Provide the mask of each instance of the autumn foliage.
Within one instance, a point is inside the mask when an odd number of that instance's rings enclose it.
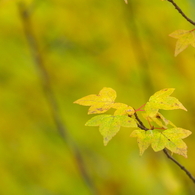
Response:
[[[176,56],[184,50],[190,45],[194,47],[195,47],[195,29],[189,31],[187,30],[177,30],[169,35],[170,36],[174,38],[178,39],[176,43],[175,53],[175,57]]]
[[[181,109],[187,111],[180,101],[174,97],[170,96],[174,90],[173,88],[168,88],[160,90],[150,97],[148,102],[136,110],[132,107],[122,103],[115,103],[116,96],[116,92],[111,88],[103,88],[98,95],[89,95],[82,98],[74,102],[75,103],[85,106],[90,106],[88,114],[101,114],[91,118],[86,124],[88,126],[99,126],[99,130],[103,138],[104,146],[117,134],[121,127],[128,127],[135,131],[131,132],[131,137],[136,137],[140,151],[141,156],[147,148],[151,145],[152,149],[156,152],[163,150],[165,148],[169,149],[172,153],[176,153],[181,155],[187,158],[187,145],[182,140],[190,135],[191,131],[175,126],[172,122],[166,119],[159,111],[160,109],[167,110]],[[142,115],[149,124],[150,128],[146,128],[140,120],[137,115],[137,111],[146,111]],[[106,112],[113,107],[115,110],[113,115],[102,114]],[[140,109],[144,107],[144,110]]]

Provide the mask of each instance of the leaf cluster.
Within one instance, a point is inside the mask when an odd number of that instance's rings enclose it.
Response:
[[[169,88],[163,89],[157,92],[150,97],[148,102],[139,108],[135,109],[127,104],[115,102],[116,96],[116,92],[111,88],[105,88],[100,91],[98,95],[93,94],[84,97],[73,102],[85,106],[90,106],[87,114],[100,114],[93,117],[87,121],[86,126],[99,126],[100,133],[103,137],[104,145],[107,145],[110,140],[119,132],[121,126],[124,127],[130,127],[133,131],[130,136],[132,137],[136,137],[140,151],[141,156],[150,145],[155,152],[163,150],[165,148],[169,149],[172,153],[176,153],[181,155],[187,158],[187,146],[182,139],[188,137],[191,133],[191,131],[175,126],[172,122],[166,119],[159,111],[160,109],[167,110],[181,109],[187,111],[187,110],[177,98],[170,96],[174,90],[173,88]],[[149,124],[148,128],[144,126],[142,122],[139,118],[137,114],[138,111],[143,111],[142,115]],[[113,115],[109,114],[102,114],[111,109],[115,109]]]

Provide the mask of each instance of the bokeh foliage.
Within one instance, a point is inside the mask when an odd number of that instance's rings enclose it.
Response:
[[[35,34],[60,108],[60,112],[67,130],[82,152],[85,164],[94,184],[103,195],[156,194],[186,195],[195,193],[193,184],[162,152],[156,153],[149,150],[140,158],[136,141],[128,136],[132,133],[124,128],[107,147],[103,146],[101,137],[96,127],[84,127],[85,122],[91,117],[86,115],[87,109],[73,104],[75,100],[86,95],[95,93],[104,87],[113,87],[118,93],[117,101],[133,105],[137,108],[147,101],[152,94],[162,88],[171,87],[177,88],[175,94],[189,111],[187,113],[180,111],[171,111],[162,113],[177,125],[193,131],[194,127],[195,93],[194,87],[195,79],[195,48],[188,48],[175,58],[174,54],[175,40],[167,36],[173,31],[179,29],[192,29],[192,26],[183,19],[168,2],[159,0],[145,1],[130,0],[127,6],[123,0],[27,0],[21,1],[31,8],[31,15],[33,30]],[[57,131],[50,110],[50,106],[46,100],[39,73],[31,56],[29,45],[25,36],[21,19],[18,8],[18,0],[0,0],[0,7],[0,103],[0,195],[67,195],[86,195],[91,194],[82,177],[75,162],[75,158],[67,144],[62,140]],[[194,158],[194,144],[195,138],[193,134],[186,141],[188,148],[188,159],[179,156],[175,157],[195,175]],[[185,1],[178,0],[178,4],[182,7],[186,14],[195,18],[194,12],[195,6],[193,1]]]

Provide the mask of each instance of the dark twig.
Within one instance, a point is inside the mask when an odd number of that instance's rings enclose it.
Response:
[[[32,57],[34,61],[34,63],[40,75],[44,91],[46,95],[51,108],[52,115],[55,122],[60,135],[65,139],[66,139],[66,129],[65,129],[60,117],[59,114],[57,102],[54,96],[54,94],[51,85],[50,79],[48,74],[44,65],[44,63],[38,44],[33,32],[30,15],[31,14],[30,9],[26,9],[25,5],[23,3],[19,3],[18,5],[20,14],[23,24],[23,26],[26,38],[28,42]]]
[[[127,5],[125,11],[125,16],[124,16],[126,23],[131,42],[132,41],[131,45],[133,45],[133,49],[132,51],[136,61],[138,67],[137,71],[138,69],[137,75],[140,80],[141,87],[144,92],[145,98],[149,97],[150,95],[154,90],[153,88],[154,88],[152,80],[151,81],[152,75],[150,75],[150,69],[151,67],[146,53],[144,47],[141,36],[140,37],[140,22],[142,21],[137,21],[136,15],[137,7],[137,1],[131,1],[133,0],[129,1],[128,2],[128,7]],[[141,25],[143,27],[144,29],[144,25]]]
[[[95,187],[93,182],[90,177],[87,169],[85,165],[84,160],[78,146],[75,143],[71,138],[66,129],[64,124],[63,123],[62,118],[60,114],[58,104],[53,92],[52,85],[49,76],[45,67],[45,64],[39,48],[39,46],[34,34],[33,33],[33,29],[31,21],[31,13],[29,8],[28,10],[22,2],[18,4],[19,11],[23,24],[24,32],[29,45],[34,63],[35,64],[37,69],[40,74],[40,76],[42,83],[48,102],[56,127],[57,130],[59,134],[71,150],[77,164],[82,177],[85,182],[89,188],[91,192],[91,194],[95,194],[94,195],[98,194],[96,187]]]
[[[171,160],[181,168],[188,176],[195,184],[195,179],[189,171],[176,160],[170,155],[166,149],[163,149],[163,151],[170,160]]]
[[[193,25],[195,26],[195,22],[186,16],[179,6],[172,0],[166,0],[169,1],[171,3],[172,3],[176,10],[178,10],[179,13],[189,22]]]
[[[191,180],[195,183],[195,179],[189,171],[183,166],[175,159],[168,153],[167,149],[163,149],[163,151],[170,160],[171,160],[185,172]],[[135,117],[138,122],[138,127],[141,129],[146,131],[149,130],[148,127],[147,129],[139,118],[137,114],[138,113],[134,113]]]
[[[146,131],[149,130],[149,129],[145,127],[145,126],[139,118],[136,112],[135,111],[134,115],[136,119],[138,122],[138,124],[137,124],[139,128]]]

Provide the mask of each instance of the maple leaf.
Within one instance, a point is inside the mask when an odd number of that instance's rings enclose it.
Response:
[[[86,96],[82,98],[75,101],[74,103],[76,103],[85,106],[92,106],[89,109],[88,114],[96,114],[103,113],[109,110],[114,102],[116,98],[116,92],[112,88],[108,88],[104,87],[99,93],[98,95],[94,95],[94,94]]]
[[[116,109],[116,110],[114,114],[115,115],[126,115],[124,114],[133,115],[135,113],[135,109],[134,111],[133,107],[127,105],[122,103],[114,103],[112,106],[112,108]]]
[[[159,109],[168,110],[178,109],[182,109],[186,111],[188,110],[182,105],[182,104],[179,100],[174,97],[170,97],[170,96],[173,92],[176,89],[172,88],[165,88],[167,89],[163,89],[157,92],[148,99],[150,100],[146,103],[145,110],[148,115],[148,116],[152,117],[156,117],[156,113],[157,114]]]
[[[165,118],[162,114],[158,112],[155,117],[152,118],[152,119],[155,123],[161,127],[166,128],[167,128],[167,124],[168,126],[169,124],[173,126],[174,127],[176,126],[169,120]]]
[[[141,130],[134,130],[131,134],[130,136],[133,137],[137,137],[137,140],[140,151],[140,155],[142,155],[147,148],[151,145],[151,146],[155,152],[156,150],[156,152],[164,149],[165,148],[169,149],[171,152],[179,154],[187,158],[187,146],[183,140],[181,140],[187,137],[191,134],[191,131],[176,127],[175,128],[171,128],[163,131],[155,130],[147,130],[149,131]]]
[[[195,47],[195,33],[194,31],[195,29],[194,29],[190,31],[184,30],[178,30],[174,32],[169,35],[170,36],[174,38],[178,39],[176,45],[175,52],[175,56],[176,56],[184,50],[190,45],[193,45],[191,46]]]
[[[154,117],[154,114],[152,117],[147,115],[148,114],[144,113],[142,115],[149,123],[151,122],[155,122],[158,126],[163,128],[166,129],[167,129],[167,126],[170,125],[174,127],[176,127],[172,122],[164,117],[161,113],[157,112],[157,113]]]
[[[134,130],[131,134],[130,136],[133,137],[137,137],[138,146],[140,150],[140,154],[141,156],[148,147],[149,147],[152,142],[153,137],[151,131],[153,130],[144,131],[146,130]]]
[[[99,126],[99,130],[103,138],[104,145],[108,145],[106,144],[111,140],[113,136],[115,136],[118,131],[120,130],[120,126],[127,127],[132,127],[137,128],[137,124],[135,120],[125,115],[99,115],[94,117],[92,117],[88,122],[87,120],[86,126]]]

